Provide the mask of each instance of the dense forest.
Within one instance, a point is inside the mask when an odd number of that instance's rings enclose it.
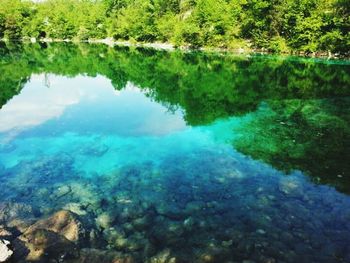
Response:
[[[318,51],[326,51],[343,54],[349,54],[350,46],[350,1],[346,0],[48,0],[44,1],[6,0],[0,0],[0,39],[44,38],[80,40],[112,38],[116,40],[127,40],[131,42],[168,42],[177,46],[206,47],[216,47],[233,49],[240,48],[258,48],[276,52],[301,51],[308,53]]]

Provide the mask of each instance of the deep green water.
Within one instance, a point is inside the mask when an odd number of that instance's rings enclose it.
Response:
[[[94,231],[95,240],[88,239],[80,246],[115,250],[131,256],[140,262],[167,254],[181,262],[240,262],[247,260],[258,262],[350,262],[350,62],[342,61],[271,56],[168,52],[147,49],[111,48],[101,45],[82,45],[62,44],[13,46],[1,44],[0,56],[0,205],[19,203],[31,206],[31,217],[41,218],[63,209],[69,209],[80,215],[87,224],[87,232]],[[15,218],[0,216],[0,224],[7,224]]]

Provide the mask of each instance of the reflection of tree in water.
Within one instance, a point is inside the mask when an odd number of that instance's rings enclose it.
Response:
[[[233,142],[233,145],[240,151],[255,158],[271,164],[275,167],[286,171],[290,171],[294,169],[299,169],[312,176],[314,181],[323,183],[332,184],[342,191],[349,192],[349,181],[350,161],[349,157],[350,147],[350,98],[336,98],[334,99],[310,100],[296,100],[274,101],[270,102],[268,107],[259,115],[251,121],[237,128],[234,132],[240,132],[243,136]]]
[[[0,100],[1,106],[21,90],[32,74],[49,73],[73,77],[79,74],[90,76],[103,75],[109,78],[116,89],[123,89],[129,80],[137,85],[152,99],[164,105],[171,110],[183,108],[185,121],[190,125],[201,125],[208,124],[219,118],[236,115],[242,115],[256,110],[262,101],[267,101],[272,109],[245,126],[240,127],[245,135],[233,143],[239,150],[256,158],[261,159],[283,170],[300,169],[324,182],[333,184],[345,191],[350,191],[346,185],[348,175],[349,135],[349,99],[327,100],[322,98],[349,96],[350,81],[347,62],[329,61],[268,56],[254,56],[250,57],[196,52],[190,53],[157,51],[149,49],[119,47],[112,49],[102,45],[87,45],[59,44],[55,43],[42,48],[39,44],[0,48],[2,55],[0,59]]]
[[[11,43],[7,47],[4,42],[0,42],[0,110],[4,104],[15,95],[19,93],[24,86],[28,81],[31,74],[31,70],[28,66],[28,61],[22,59],[18,59],[17,55],[22,53],[23,51],[21,47],[15,43]]]
[[[29,76],[33,73],[51,73],[73,77],[79,74],[85,74],[89,76],[104,75],[110,79],[116,89],[123,89],[129,80],[137,85],[157,101],[166,105],[177,105],[185,109],[185,117],[188,123],[192,125],[209,123],[219,117],[242,114],[255,110],[260,101],[268,99],[319,98],[337,95],[346,95],[348,92],[346,88],[350,82],[347,71],[347,66],[336,62],[332,64],[310,60],[290,58],[255,56],[249,58],[241,56],[195,52],[191,53],[157,51],[148,49],[120,47],[112,49],[102,45],[91,45],[83,44],[79,45],[54,43],[44,49],[38,44],[6,49],[7,51],[1,58],[1,71],[10,79],[17,79]]]

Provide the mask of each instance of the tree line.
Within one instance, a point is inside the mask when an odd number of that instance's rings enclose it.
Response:
[[[43,1],[15,0],[0,0],[0,38],[10,39],[35,38],[71,39],[80,40],[111,38],[118,40],[124,40],[142,42],[169,42],[177,46],[187,45],[192,47],[249,48],[261,48],[274,52],[301,51],[308,52],[327,51],[345,54],[349,54],[350,48],[350,1],[346,0],[47,0]]]

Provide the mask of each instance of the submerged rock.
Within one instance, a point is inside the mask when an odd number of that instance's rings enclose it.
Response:
[[[107,228],[111,227],[113,220],[113,218],[107,213],[102,213],[97,217],[95,221],[96,221],[96,226],[103,229],[107,229]]]
[[[14,219],[10,221],[8,221],[7,225],[8,227],[16,229],[18,232],[23,233],[32,225],[35,220],[33,219]]]
[[[141,250],[146,247],[148,243],[143,234],[137,232],[133,234],[126,237],[122,232],[118,232],[118,230],[114,229],[109,231],[109,236],[106,236],[109,240],[108,241],[110,247],[113,247],[119,250],[128,251],[133,252]],[[105,235],[108,233],[106,231]]]
[[[0,238],[6,239],[8,240],[12,240],[10,239],[14,236],[13,235],[9,229],[7,227],[3,226],[0,225]]]
[[[70,193],[71,191],[71,190],[70,186],[66,185],[64,185],[59,187],[54,191],[54,195],[56,198],[60,198]]]
[[[240,179],[245,178],[245,175],[240,171],[238,169],[232,168],[232,170],[231,170],[226,174],[224,175],[228,178],[233,179]]]
[[[128,239],[123,237],[117,237],[115,240],[114,246],[118,249],[126,249],[128,245]]]
[[[152,217],[148,215],[146,215],[144,216],[133,220],[132,223],[133,228],[134,228],[139,231],[143,231],[145,230],[151,225],[152,221]]]
[[[104,155],[104,154],[108,152],[109,148],[107,145],[103,144],[97,144],[95,145],[89,146],[84,149],[82,149],[81,153],[85,155],[89,155],[95,157],[100,157]]]
[[[78,254],[77,249],[75,244],[63,236],[51,231],[44,229],[34,229],[31,231],[27,232],[14,241],[15,255],[15,259],[18,261],[22,260],[29,261],[44,261],[50,259],[60,260],[61,261],[67,258],[73,257],[77,257]]]
[[[70,203],[66,204],[63,208],[65,210],[67,210],[71,212],[80,216],[83,216],[87,214],[87,211],[86,211],[84,206],[79,203]]]
[[[118,243],[121,242],[117,240],[121,240],[127,237],[126,236],[125,232],[122,229],[114,227],[110,227],[112,228],[106,229],[103,232],[103,236],[107,243],[112,244]]]
[[[5,202],[7,203],[0,203],[0,222],[8,222],[12,220],[19,219],[26,219],[26,220],[34,217],[34,212],[31,206],[21,203]]]
[[[296,196],[302,195],[303,190],[302,187],[301,183],[299,182],[297,178],[293,177],[283,177],[280,179],[279,186],[279,190],[285,194],[285,195],[289,195]]]
[[[258,229],[257,231],[256,229],[256,233],[257,233],[261,235],[265,235],[266,233],[266,231],[262,229]]]
[[[29,226],[23,233],[13,240],[14,254],[14,259],[18,262],[38,261],[47,262],[50,260],[55,260],[55,262],[61,262],[71,258],[77,258],[78,256],[77,243],[81,241],[85,236],[85,231],[83,228],[81,223],[76,215],[69,211],[62,210],[49,217],[50,218],[40,220]]]
[[[10,143],[0,143],[0,152],[3,153],[7,154],[12,152],[18,147],[14,144]]]
[[[174,263],[176,262],[176,258],[171,256],[171,252],[170,249],[164,249],[164,250],[160,252],[156,255],[152,257],[147,261],[145,262],[150,263]]]
[[[188,203],[187,202],[185,209],[186,214],[191,215],[192,215],[206,208],[206,203],[201,201],[193,201]]]
[[[5,262],[10,259],[10,258],[13,254],[13,251],[9,248],[10,242],[6,240],[1,240],[0,238],[0,262]]]
[[[140,206],[136,205],[125,205],[125,206],[121,212],[120,215],[120,219],[125,222],[126,221],[127,221],[139,218],[143,216],[144,216],[145,212]]]
[[[85,248],[80,251],[80,257],[77,259],[67,262],[82,263],[131,263],[135,262],[133,258],[129,256],[126,256],[119,252],[113,251],[102,250],[96,249]]]
[[[185,219],[186,215],[184,210],[177,206],[172,203],[164,203],[162,202],[155,207],[157,213],[168,218],[176,220],[180,220]]]
[[[52,216],[47,219],[40,220],[28,228],[24,234],[27,235],[39,229],[42,229],[54,232],[63,236],[70,241],[77,242],[84,236],[85,232],[80,221],[78,219],[76,215],[69,211],[61,210]]]
[[[183,225],[185,229],[191,231],[193,228],[195,224],[195,221],[193,217],[189,217],[183,221]]]
[[[0,161],[0,173],[4,173],[6,168],[5,167]]]
[[[76,202],[78,202],[86,207],[89,206],[89,208],[94,209],[94,210],[99,208],[100,204],[100,198],[94,187],[94,185],[89,183],[83,182],[84,183],[78,182],[73,182],[69,184],[71,191],[70,195],[72,195],[71,200],[75,200],[73,199],[80,200]]]
[[[157,226],[152,229],[152,237],[162,243],[170,245],[173,245],[179,242],[183,237],[185,233],[185,228],[182,221],[172,221],[162,217],[157,217],[155,225]]]
[[[137,251],[141,250],[147,246],[148,242],[148,240],[140,233],[135,233],[135,234],[128,237],[127,248],[128,251]]]

